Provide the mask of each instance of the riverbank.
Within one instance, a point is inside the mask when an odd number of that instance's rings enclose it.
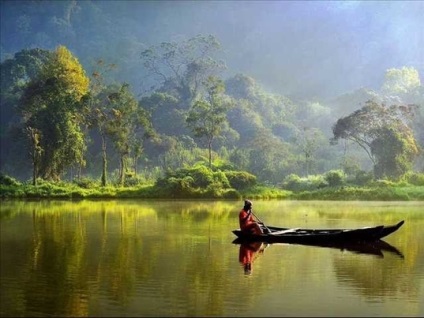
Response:
[[[62,182],[57,184],[51,183],[46,183],[35,186],[27,184],[15,185],[0,185],[0,197],[3,199],[71,199],[129,199],[127,198],[142,199],[240,199],[244,198],[259,199],[317,200],[343,200],[347,201],[351,200],[374,201],[424,201],[424,186],[415,186],[411,185],[397,186],[378,186],[364,187],[352,186],[328,187],[311,191],[303,191],[295,192],[275,187],[261,186],[256,186],[238,191],[234,189],[195,189],[189,192],[179,193],[172,192],[151,184],[142,185],[134,187],[123,187],[109,186],[103,187],[83,188],[75,184]]]

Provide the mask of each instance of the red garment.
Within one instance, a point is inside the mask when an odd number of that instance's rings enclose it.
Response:
[[[243,208],[240,212],[239,214],[239,218],[240,228],[243,232],[248,233],[252,233],[258,235],[262,234],[262,231],[258,223],[253,219],[253,215],[247,211]]]
[[[239,220],[240,228],[242,231],[246,231],[252,228],[252,225],[250,224],[254,224],[257,222],[255,222],[251,213],[249,215],[248,211],[246,211],[243,209],[242,209],[239,214]]]

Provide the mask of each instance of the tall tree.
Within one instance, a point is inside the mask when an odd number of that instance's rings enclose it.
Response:
[[[17,136],[16,134],[19,130],[14,127],[20,123],[20,114],[16,111],[24,90],[28,83],[36,77],[45,63],[51,58],[52,52],[40,49],[34,49],[26,50],[26,49],[16,53],[13,58],[5,60],[0,66],[1,75],[0,100],[0,148],[4,150],[0,152],[0,170],[5,171],[12,172],[23,177],[26,173],[26,164],[21,167],[19,163],[22,156],[22,145],[26,141],[16,137],[27,136],[28,131],[21,131]],[[31,136],[28,141],[31,143]],[[33,153],[30,154],[33,159]]]
[[[186,120],[188,125],[192,130],[195,136],[201,138],[205,138],[209,154],[209,165],[211,168],[212,162],[212,144],[214,139],[219,136],[223,130],[228,128],[228,121],[226,115],[232,104],[224,95],[225,89],[223,81],[218,78],[210,76],[205,83],[206,91],[206,97],[195,102],[191,109],[190,109]]]
[[[120,157],[119,184],[123,185],[125,181],[125,174],[127,171],[127,160],[131,152],[134,156],[135,162],[141,154],[143,147],[143,140],[152,136],[153,132],[148,112],[138,106],[138,103],[130,89],[128,84],[122,84],[118,90],[108,95],[111,113],[111,120],[107,122],[107,133],[111,138],[115,147]]]
[[[316,150],[320,147],[322,143],[321,141],[325,139],[321,130],[314,128],[304,126],[299,131],[296,137],[297,144],[304,157],[305,168],[306,176],[309,176],[312,170],[312,165],[316,160],[315,156]]]
[[[151,47],[141,53],[141,57],[144,62],[144,66],[149,72],[151,76],[156,78],[162,86],[171,89],[175,89],[184,102],[190,102],[196,98],[202,83],[208,76],[215,75],[216,72],[225,68],[224,63],[216,60],[211,56],[220,49],[220,44],[214,36],[198,35],[187,40],[178,42],[164,42],[159,45]]]
[[[350,140],[358,144],[367,153],[373,164],[376,178],[384,175],[390,177],[395,177],[399,175],[399,171],[407,172],[400,166],[394,168],[392,165],[390,168],[383,163],[387,162],[401,164],[405,167],[409,167],[409,165],[419,153],[417,145],[411,129],[407,124],[411,119],[414,107],[412,106],[392,106],[388,107],[369,100],[362,108],[343,118],[340,118],[333,127],[333,137],[331,141],[334,145],[340,139],[345,139]],[[403,145],[398,147],[393,147],[388,152],[388,148],[395,139]],[[402,157],[402,163],[395,158]]]
[[[421,85],[421,83],[418,71],[412,67],[403,67],[398,69],[394,68],[388,69],[385,74],[385,79],[381,90],[385,93],[390,94],[404,94],[415,89]]]
[[[80,126],[83,97],[87,95],[89,87],[89,80],[79,62],[65,46],[59,46],[51,57],[42,68],[38,76],[25,88],[20,109],[23,118],[25,129],[29,131],[36,131],[39,135],[39,141],[37,147],[41,147],[41,157],[38,171],[41,178],[53,180],[59,180],[65,169],[75,164],[84,165],[84,152],[86,147],[83,133]]]
[[[105,74],[116,68],[116,64],[107,64],[103,59],[98,59],[92,73],[90,96],[86,113],[87,125],[92,128],[95,127],[98,131],[100,136],[101,142],[102,169],[101,178],[101,185],[104,187],[107,183],[107,126],[109,121],[112,120],[108,107],[107,88],[105,81]]]
[[[412,169],[412,164],[419,152],[418,148],[411,130],[400,131],[392,127],[382,127],[380,130],[380,136],[374,140],[371,145],[371,151],[376,156],[377,160],[374,170],[375,174],[378,178],[389,177],[397,178],[401,176]]]

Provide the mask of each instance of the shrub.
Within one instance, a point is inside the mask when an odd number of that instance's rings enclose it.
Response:
[[[2,173],[0,173],[0,183],[1,185],[12,186],[17,186],[21,184],[21,183],[16,180],[15,178],[5,175]]]
[[[290,174],[284,179],[283,183],[283,187],[288,190],[293,191],[308,191],[317,189],[322,188],[327,186],[325,179],[322,175],[311,175],[307,177],[302,178],[295,174]]]
[[[97,182],[89,178],[83,177],[82,178],[74,179],[73,182],[75,184],[82,188],[87,189],[92,189],[97,187],[98,186]]]
[[[383,179],[379,179],[374,181],[369,185],[373,186],[378,187],[391,187],[395,186],[395,183],[392,181]]]
[[[198,166],[194,168],[189,170],[188,173],[193,179],[194,181],[194,186],[205,188],[209,185],[213,183],[214,179],[213,178],[213,173],[210,169],[205,166]]]
[[[424,173],[421,173],[409,172],[405,174],[402,179],[410,184],[418,186],[424,186]]]
[[[231,188],[230,183],[225,173],[219,170],[213,173],[213,184],[215,184],[223,188]]]
[[[283,187],[289,190],[293,191],[297,191],[301,190],[302,186],[301,187],[302,182],[300,177],[298,175],[294,174],[290,174],[284,178],[283,185]]]
[[[361,170],[360,170],[356,172],[353,182],[357,185],[363,186],[369,183],[373,180],[373,175],[372,173]]]
[[[240,190],[255,186],[257,181],[256,176],[244,171],[225,171],[225,174],[228,180],[231,187],[237,190]]]
[[[346,177],[345,173],[341,170],[329,170],[325,175],[325,179],[330,187],[334,187],[338,186],[343,185],[346,179]]]
[[[146,181],[145,180],[143,177],[131,175],[131,176],[126,177],[124,182],[124,186],[127,187],[137,186],[142,184]]]

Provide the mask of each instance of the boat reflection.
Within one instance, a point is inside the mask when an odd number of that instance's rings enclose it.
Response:
[[[243,240],[243,239],[238,238],[233,241],[233,244],[240,244],[240,261],[245,267],[246,272],[246,266],[251,267],[254,255],[261,252],[261,247],[263,249],[269,245],[277,245],[281,244],[286,245],[288,244],[293,245],[299,245],[321,247],[339,249],[342,251],[347,251],[359,254],[373,255],[374,256],[383,258],[384,256],[383,252],[388,252],[396,255],[403,259],[404,255],[395,247],[384,241],[380,240],[372,242],[363,242],[327,243],[314,244],[298,243],[275,243],[247,242]],[[247,260],[251,260],[250,264]]]

